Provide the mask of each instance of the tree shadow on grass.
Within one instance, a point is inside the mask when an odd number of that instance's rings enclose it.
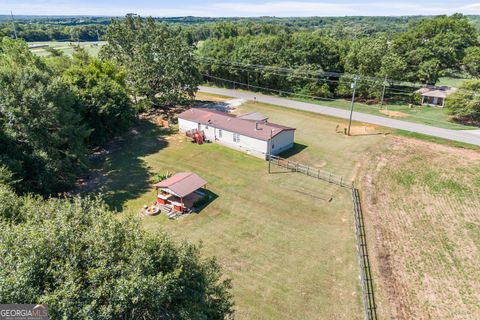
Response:
[[[168,141],[164,138],[171,132],[167,129],[164,129],[146,120],[141,120],[138,124],[126,134],[115,141],[107,148],[106,156],[96,159],[92,170],[96,180],[90,191],[94,193],[101,193],[104,200],[109,207],[113,210],[122,211],[125,203],[129,200],[137,198],[151,188],[150,181],[150,174],[148,166],[141,158],[148,155],[153,154],[168,146]]]

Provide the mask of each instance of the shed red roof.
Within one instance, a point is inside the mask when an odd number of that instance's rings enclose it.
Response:
[[[174,175],[169,178],[155,184],[156,187],[162,188],[166,188],[174,192],[178,197],[184,197],[192,193],[198,189],[206,185],[208,181],[206,181],[194,173],[188,172],[182,172]]]
[[[267,141],[270,139],[270,135],[275,136],[281,132],[289,130],[296,130],[293,128],[268,122],[256,122],[251,120],[243,119],[227,113],[217,111],[213,111],[205,108],[191,108],[178,115],[178,118],[203,124],[222,129],[254,138]]]

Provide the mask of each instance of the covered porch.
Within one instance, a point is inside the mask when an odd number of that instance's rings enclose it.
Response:
[[[175,195],[167,192],[161,189],[157,189],[157,203],[165,207],[167,207],[177,212],[184,212],[193,209],[195,201],[200,199],[206,195],[201,190],[197,190],[194,192],[182,198]]]
[[[168,211],[173,211],[179,213],[184,213],[192,210],[196,201],[202,198],[206,195],[201,189],[206,187],[207,182],[196,174],[187,172],[178,173],[169,178],[159,182],[160,183],[155,184],[156,190],[156,202]]]

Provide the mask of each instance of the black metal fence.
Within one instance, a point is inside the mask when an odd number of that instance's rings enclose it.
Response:
[[[364,308],[366,320],[376,320],[377,318],[374,290],[368,253],[365,232],[363,214],[360,199],[359,191],[355,187],[354,182],[329,172],[314,168],[286,159],[271,154],[268,159],[272,164],[322,180],[351,190],[352,195],[353,211],[355,223],[355,228],[357,248],[358,261],[360,269],[360,282],[362,293],[362,301]]]

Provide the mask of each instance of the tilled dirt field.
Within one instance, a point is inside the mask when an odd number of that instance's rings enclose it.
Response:
[[[382,319],[480,319],[480,152],[453,148],[425,142],[401,138],[393,138],[391,144],[367,156],[357,176],[361,177],[362,196],[371,261],[373,268],[379,314]]]

